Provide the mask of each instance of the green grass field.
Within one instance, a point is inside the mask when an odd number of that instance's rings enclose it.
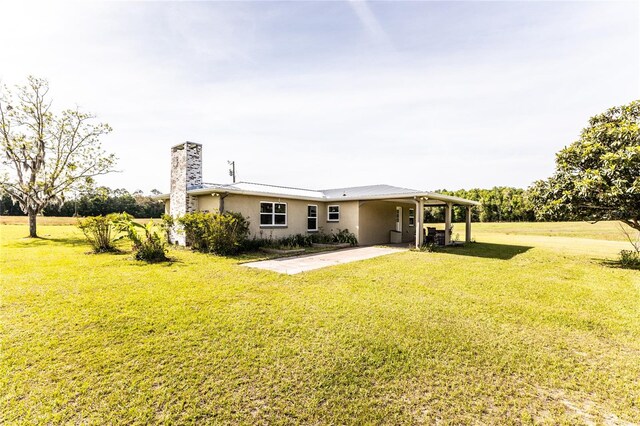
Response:
[[[173,263],[148,265],[131,260],[130,254],[91,255],[75,227],[40,225],[41,239],[25,239],[25,225],[0,225],[0,424],[146,424],[150,423],[295,424],[624,424],[640,422],[640,271],[619,269],[607,262],[626,244],[608,236],[614,224],[596,231],[587,224],[474,224],[475,244],[434,253],[412,251],[290,276],[245,268],[236,260],[172,249]]]
[[[37,218],[38,226],[42,225],[49,226],[72,225],[76,225],[78,223],[78,219],[73,217],[59,217],[41,216]],[[0,225],[28,225],[28,216],[0,216]],[[151,219],[134,219],[136,222],[145,223]],[[159,221],[162,219],[152,219],[155,221]]]
[[[619,222],[607,221],[594,223],[580,222],[551,222],[529,223],[482,223],[472,224],[472,230],[481,235],[492,233],[512,235],[532,235],[562,237],[570,237],[618,241],[627,241],[625,235],[621,230],[621,226],[630,232],[634,232],[631,228]],[[464,230],[464,224],[459,224],[459,229]]]

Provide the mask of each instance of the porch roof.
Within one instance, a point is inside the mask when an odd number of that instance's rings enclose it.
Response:
[[[375,185],[316,190],[272,185],[248,182],[239,182],[232,184],[204,184],[199,186],[188,188],[187,193],[191,195],[222,194],[229,194],[248,195],[283,198],[325,202],[364,200],[423,200],[425,205],[443,205],[450,203],[459,205],[474,206],[480,205],[479,202],[458,197],[450,196],[433,192],[416,190],[388,185]],[[170,194],[162,194],[153,198],[163,200],[169,199]]]

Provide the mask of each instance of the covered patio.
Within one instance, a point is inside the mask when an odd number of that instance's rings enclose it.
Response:
[[[452,237],[452,214],[454,206],[463,206],[466,210],[466,217],[465,242],[471,242],[471,214],[473,206],[479,206],[480,202],[434,193],[422,193],[417,195],[388,198],[378,198],[359,201],[359,237],[361,244],[365,245],[385,243],[414,243],[417,248],[425,243],[426,232],[424,220],[426,207],[444,207],[444,217],[445,229],[441,231],[444,235],[443,243],[450,246],[453,242]]]

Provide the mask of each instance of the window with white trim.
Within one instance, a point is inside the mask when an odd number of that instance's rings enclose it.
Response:
[[[328,208],[327,221],[330,222],[338,222],[340,219],[340,206],[338,205],[329,205]]]
[[[271,202],[260,202],[260,226],[266,226],[287,227],[287,203]]]
[[[409,226],[415,226],[415,209],[411,208],[408,210],[409,220]]]
[[[308,213],[307,218],[307,231],[317,231],[318,229],[318,214],[317,205],[308,205],[307,208]]]

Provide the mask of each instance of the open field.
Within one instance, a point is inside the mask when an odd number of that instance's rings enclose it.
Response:
[[[628,241],[620,227],[622,226],[629,232],[638,234],[634,230],[618,221],[603,221],[598,223],[582,222],[512,222],[472,223],[472,229],[474,237],[482,237],[488,235],[517,235],[521,236],[532,235],[541,236],[581,238],[614,241]],[[453,236],[457,235],[460,240],[464,239],[466,226],[465,223],[453,223]],[[439,229],[444,229],[444,223],[437,224],[427,224],[424,226],[434,226]]]
[[[472,229],[476,235],[493,234],[522,235],[532,235],[562,237],[570,237],[618,241],[627,241],[625,236],[620,227],[622,226],[629,232],[638,232],[618,221],[604,221],[595,223],[581,222],[547,222],[525,223],[472,223]],[[464,236],[465,224],[460,224],[454,227],[454,233],[457,229],[462,230],[461,236]]]
[[[37,423],[142,424],[150,423],[367,424],[433,423],[452,424],[640,424],[640,271],[619,269],[605,261],[627,246],[587,227],[540,228],[535,224],[474,224],[475,244],[434,253],[407,252],[291,276],[245,268],[236,260],[171,249],[172,263],[149,265],[134,262],[128,254],[89,255],[79,232],[72,226],[38,226],[43,239],[24,239],[25,225],[0,225],[0,261],[2,297],[0,303],[0,424]]]
[[[72,217],[39,216],[37,219],[38,228],[40,225],[49,226],[72,225],[77,225],[78,218]],[[0,225],[28,225],[28,216],[0,216]],[[134,219],[136,222],[145,223],[151,219]],[[160,221],[160,219],[152,219],[155,221]]]

